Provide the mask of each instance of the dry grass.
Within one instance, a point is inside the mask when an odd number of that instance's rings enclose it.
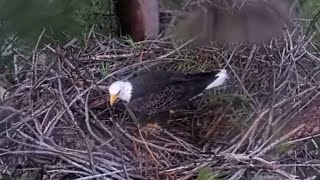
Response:
[[[42,49],[35,48],[30,68],[16,72],[17,85],[9,90],[5,99],[1,101],[1,109],[9,111],[18,116],[13,124],[1,133],[3,139],[0,149],[1,170],[12,173],[18,165],[26,172],[43,170],[45,179],[92,179],[96,178],[131,179],[195,179],[199,170],[208,166],[217,179],[236,179],[266,176],[270,177],[293,178],[310,169],[318,173],[320,164],[302,148],[293,149],[282,143],[293,144],[301,141],[291,137],[306,126],[302,119],[297,119],[299,113],[313,101],[318,98],[319,92],[317,75],[320,63],[319,53],[311,53],[312,43],[296,28],[294,35],[284,31],[283,41],[275,40],[265,45],[212,45],[196,48],[190,45],[191,41],[181,45],[177,45],[165,39],[134,44],[107,37],[92,31],[87,39],[86,44],[80,47],[74,41],[62,46],[50,44]],[[225,67],[229,72],[230,78],[225,86],[212,91],[190,103],[188,107],[178,110],[177,115],[157,134],[140,132],[120,102],[112,109],[108,104],[107,85],[118,79],[124,79],[142,71],[160,69],[186,71],[203,71]],[[7,122],[10,116],[1,120],[2,126]],[[41,54],[46,54],[45,62],[39,58]],[[320,132],[312,132],[303,137],[315,135]]]

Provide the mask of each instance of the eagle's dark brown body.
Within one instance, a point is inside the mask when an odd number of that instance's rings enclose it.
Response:
[[[217,74],[221,71],[202,72],[190,74],[179,73],[173,72],[165,72],[158,71],[154,72],[148,72],[140,75],[128,81],[133,85],[132,97],[128,105],[132,111],[144,114],[152,115],[160,112],[167,111],[184,103],[187,103],[189,100],[203,92],[207,87],[210,84],[218,78]]]

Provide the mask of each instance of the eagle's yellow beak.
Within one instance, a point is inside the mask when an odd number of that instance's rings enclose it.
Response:
[[[118,94],[111,94],[110,97],[110,105],[113,106],[113,105],[118,98]]]

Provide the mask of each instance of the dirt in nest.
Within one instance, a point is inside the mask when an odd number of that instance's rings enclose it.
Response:
[[[288,122],[283,130],[279,134],[275,139],[279,139],[291,134],[283,143],[278,144],[276,148],[267,153],[264,158],[274,161],[279,161],[280,158],[283,163],[287,164],[302,163],[306,159],[312,158],[313,159],[307,162],[313,164],[318,164],[319,155],[319,151],[318,147],[320,144],[319,138],[320,130],[320,97],[314,99],[307,107],[300,111],[293,119]],[[296,167],[297,175],[302,178],[306,178],[314,175],[318,175],[319,173],[317,169],[311,166],[307,166]],[[287,171],[291,171],[292,167],[283,167]],[[295,132],[296,133],[290,134],[299,127],[301,127],[300,129]],[[288,143],[289,142],[296,142],[294,143]],[[312,141],[309,140],[312,139]]]
[[[289,122],[287,128],[280,134],[284,135],[301,125],[303,125],[303,127],[291,136],[290,140],[294,140],[296,139],[310,137],[315,136],[320,134],[320,97],[315,99],[293,119]]]
[[[200,148],[209,145],[211,146],[205,148],[209,149],[213,149],[211,143],[216,144],[213,146],[218,146],[222,144],[226,144],[231,138],[235,136],[241,132],[241,126],[240,122],[236,122],[232,120],[232,116],[234,112],[234,107],[228,106],[228,103],[219,103],[207,105],[199,108],[195,107],[196,102],[191,102],[188,106],[175,109],[174,114],[170,118],[167,123],[162,123],[162,128],[166,131],[171,133],[176,136],[193,145]],[[148,136],[148,140],[152,140],[152,136]]]

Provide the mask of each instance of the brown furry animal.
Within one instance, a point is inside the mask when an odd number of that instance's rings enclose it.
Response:
[[[187,16],[182,20],[178,22],[177,28],[175,28],[170,32],[176,37],[182,39],[190,38],[196,36],[203,42],[213,41],[215,40],[223,43],[228,42],[246,41],[249,42],[258,42],[268,40],[283,31],[283,30],[292,26],[292,16],[296,16],[293,14],[289,15],[290,7],[292,1],[284,0],[210,0],[212,1],[207,0],[199,4],[197,1],[190,5],[190,10]]]

